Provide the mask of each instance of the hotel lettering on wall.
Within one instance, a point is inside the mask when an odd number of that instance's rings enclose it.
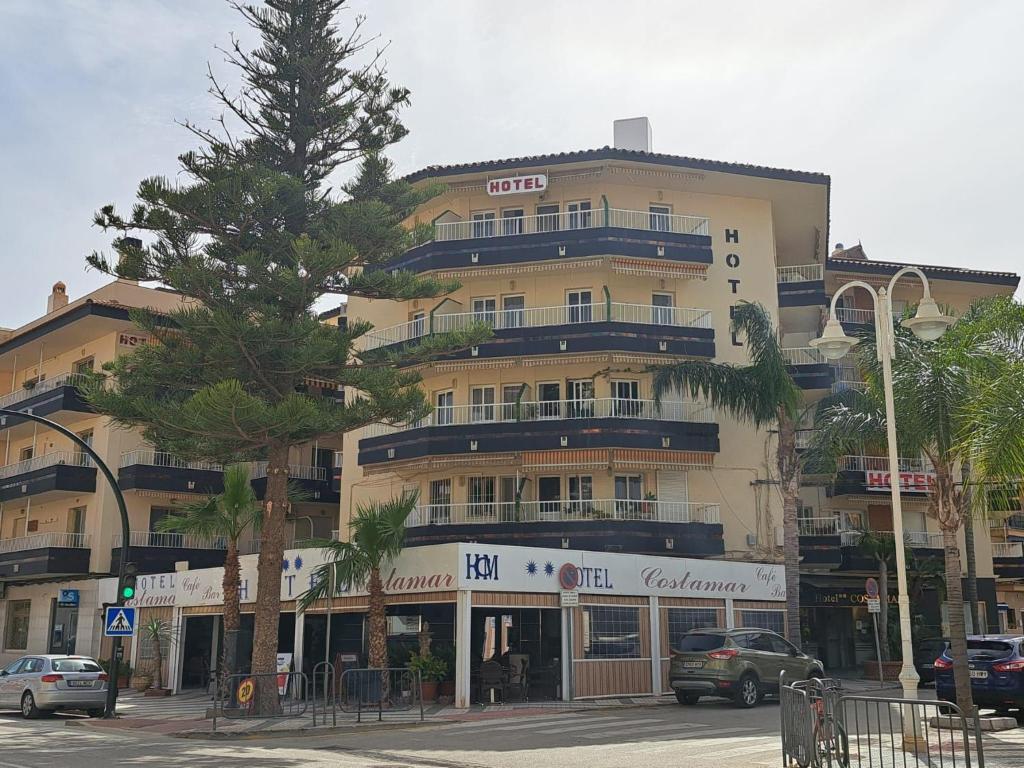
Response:
[[[544,192],[547,188],[547,178],[545,174],[532,174],[524,176],[508,177],[487,180],[487,194],[493,197],[514,194]]]
[[[741,283],[738,271],[741,261],[738,252],[728,252],[725,259],[726,266],[730,271],[727,281],[730,287],[730,296],[738,296]],[[739,244],[740,240],[739,230],[726,228],[725,233],[725,244]],[[732,346],[741,347],[745,344],[737,338],[736,333],[730,329],[731,341]],[[735,312],[735,304],[730,304],[730,324]]]

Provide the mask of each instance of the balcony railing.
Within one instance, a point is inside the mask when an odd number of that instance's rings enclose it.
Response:
[[[556,213],[439,223],[434,225],[435,240],[444,241],[521,235],[590,229],[600,227],[609,227],[679,234],[708,236],[709,232],[709,219],[702,217],[619,209],[601,209],[582,211],[565,211]]]
[[[206,550],[212,549],[221,550],[226,549],[227,544],[225,539],[218,537],[212,539],[193,535],[170,532],[136,531],[130,531],[129,536],[130,547],[172,548],[179,549]],[[123,540],[122,534],[115,534],[112,538],[112,548],[121,548]]]
[[[848,455],[840,458],[839,467],[841,471],[862,472],[872,471],[877,472],[889,472],[889,457],[871,456],[856,456]],[[932,471],[933,467],[925,458],[898,458],[898,472],[925,472]]]
[[[840,519],[837,517],[810,517],[808,518],[799,518],[798,522],[800,535],[809,536],[834,536],[840,534]]]
[[[170,453],[157,451],[150,449],[136,449],[122,454],[119,465],[121,468],[138,465],[161,467],[179,469],[210,471],[223,472],[223,465],[218,463],[202,461],[186,461]]]
[[[714,411],[708,404],[694,402],[670,401],[639,400],[616,398],[538,401],[511,403],[447,406],[439,407],[423,419],[404,425],[377,424],[366,427],[363,437],[372,437],[426,427],[461,426],[471,424],[504,423],[605,418],[640,419],[702,423],[713,423]]]
[[[944,546],[943,534],[933,532],[904,530],[904,540],[906,544],[913,547],[942,549]],[[878,537],[893,537],[895,532],[889,531],[871,531],[872,535]]]
[[[499,330],[580,324],[610,321],[668,327],[712,328],[711,310],[621,303],[614,302],[542,307],[536,307],[435,315],[433,319],[433,333],[444,333],[462,330],[481,323]],[[372,331],[364,336],[364,348],[369,350],[388,345],[407,342],[427,335],[432,332],[427,318],[420,318],[409,322]]]
[[[777,268],[777,282],[781,284],[786,283],[820,281],[824,280],[823,265],[818,263],[793,266],[785,266]]]
[[[992,542],[992,551],[993,557],[1008,558],[1024,558],[1024,543],[1020,542],[1008,542],[1004,543],[998,542]]]
[[[842,379],[833,381],[831,389],[833,393],[838,393],[850,390],[858,390],[864,392],[867,388],[867,382],[860,380],[850,380]]]
[[[5,479],[40,469],[58,465],[64,465],[86,467],[93,467],[94,465],[90,457],[83,452],[61,451],[56,451],[12,464],[0,467],[0,479]]]
[[[297,480],[324,481],[328,480],[328,470],[321,466],[295,465],[289,465],[289,479]],[[267,477],[268,462],[264,461],[258,461],[252,463],[252,479],[258,479]]]
[[[49,532],[14,538],[0,540],[0,554],[10,553],[49,548],[87,549],[90,547],[90,538],[89,534],[59,532]]]
[[[38,382],[30,387],[20,389],[0,397],[0,408],[8,408],[42,393],[48,392],[66,386],[73,386],[87,379],[84,374],[67,372]]]
[[[808,448],[813,440],[815,430],[811,429],[801,429],[795,432],[795,447],[802,450]]]
[[[431,504],[418,506],[406,521],[408,526],[534,522],[597,520],[648,520],[661,522],[714,524],[720,522],[720,509],[718,504],[643,500],[602,499],[570,501],[478,502],[446,504]]]
[[[821,352],[814,348],[809,347],[799,347],[783,348],[782,353],[786,362],[792,365],[804,365],[825,363],[826,361]]]
[[[874,321],[874,309],[868,309],[841,307],[836,308],[836,316],[839,321],[858,324],[872,324]]]

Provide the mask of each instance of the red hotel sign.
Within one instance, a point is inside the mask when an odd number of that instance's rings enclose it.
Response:
[[[899,486],[902,491],[928,492],[935,481],[935,474],[931,472],[899,472]],[[867,491],[889,491],[891,486],[890,473],[881,471],[867,470],[865,484]]]
[[[487,191],[490,196],[498,196],[529,192],[541,192],[547,189],[547,177],[543,174],[533,174],[531,175],[492,179],[487,182]]]

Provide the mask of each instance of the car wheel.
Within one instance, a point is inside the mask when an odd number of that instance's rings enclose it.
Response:
[[[678,691],[678,689],[675,693],[678,703],[685,705],[693,705],[699,702],[700,694],[690,692]]]
[[[734,703],[738,706],[744,708],[750,708],[755,706],[761,698],[762,693],[758,679],[753,674],[747,674],[740,679],[734,699]]]
[[[98,718],[103,717],[105,713],[105,709],[99,708],[101,709],[91,709],[87,710],[87,715],[91,718]]]
[[[37,707],[33,695],[30,691],[26,691],[23,695],[21,701],[21,710],[22,716],[26,719],[35,719],[39,717],[41,713]]]

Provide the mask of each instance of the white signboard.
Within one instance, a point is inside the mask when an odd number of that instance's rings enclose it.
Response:
[[[579,597],[579,592],[575,590],[560,590],[560,607],[575,607],[580,604]]]
[[[935,472],[899,472],[899,478],[900,490],[914,492],[928,492],[935,481]],[[889,492],[891,488],[890,472],[868,470],[865,474],[865,488],[869,491],[880,491]]]
[[[867,597],[867,605],[869,613],[874,613],[872,614],[880,613],[880,598],[876,597],[875,598]]]
[[[490,196],[500,196],[512,194],[542,192],[547,189],[547,177],[543,174],[532,174],[528,175],[493,179],[487,181],[487,191]]]
[[[176,605],[176,585],[179,574],[172,572],[160,574],[138,575],[137,580],[135,597],[125,602],[127,606],[144,608],[169,607]],[[116,601],[117,578],[102,579],[99,588],[100,602],[112,603]]]

